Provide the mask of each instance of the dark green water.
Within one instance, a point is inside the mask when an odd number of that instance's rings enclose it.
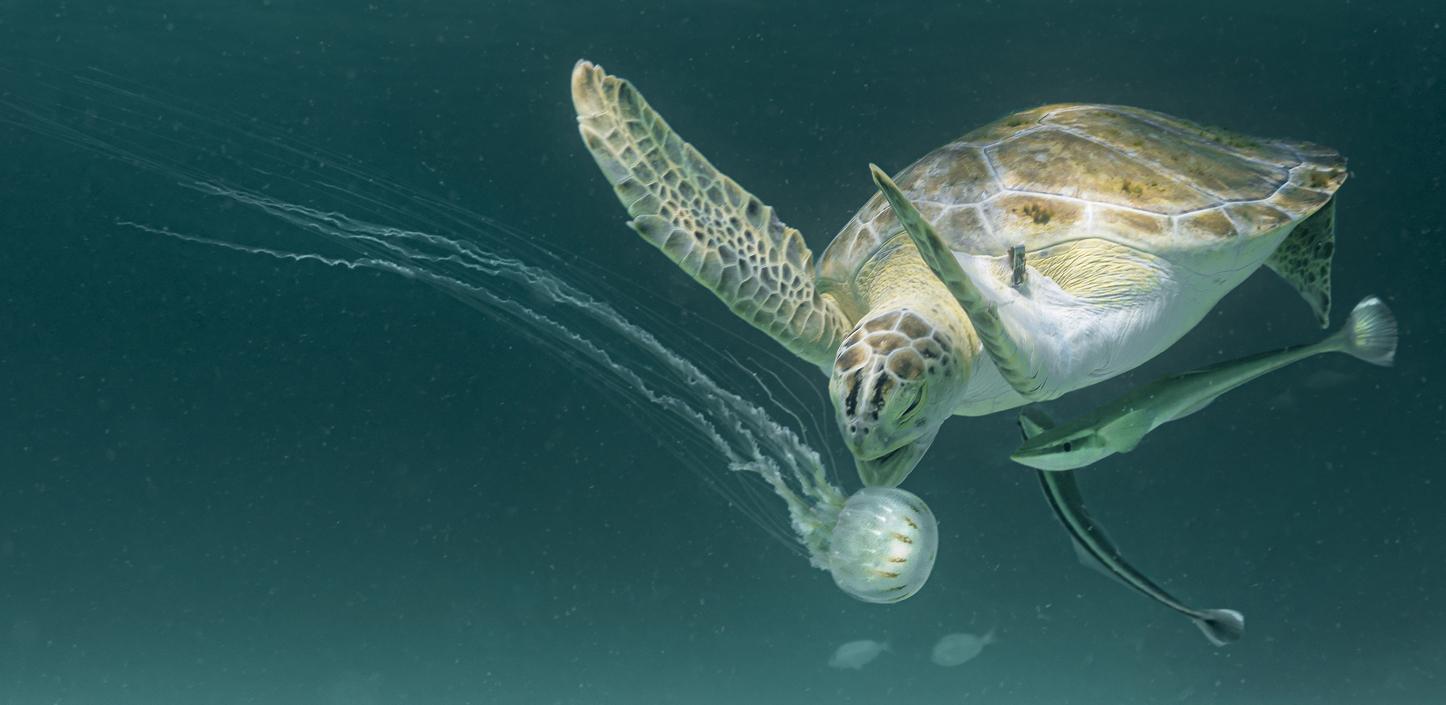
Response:
[[[1349,156],[1353,176],[1340,193],[1335,293],[1341,305],[1375,292],[1397,311],[1404,340],[1396,368],[1380,371],[1340,357],[1311,360],[1250,385],[1081,478],[1095,512],[1138,565],[1192,601],[1242,610],[1250,621],[1244,641],[1217,650],[1186,622],[1078,565],[1027,471],[1005,459],[1016,443],[1012,414],[950,421],[907,487],[927,499],[941,523],[940,561],[925,590],[887,608],[854,602],[680,465],[649,423],[518,332],[414,280],[243,255],[124,228],[117,220],[311,252],[330,242],[182,186],[170,175],[64,143],[5,111],[0,134],[0,704],[345,703],[546,703],[1425,704],[1446,702],[1446,526],[1442,513],[1443,378],[1443,66],[1446,12],[1438,3],[1224,3],[1170,10],[1159,3],[985,3],[968,9],[826,3],[631,4],[191,2],[61,3],[0,0],[0,99],[77,109],[64,124],[109,139],[134,128],[175,159],[268,190],[315,165],[302,156],[250,170],[245,139],[184,129],[194,108],[241,130],[273,129],[304,152],[344,154],[372,173],[522,229],[547,250],[596,268],[630,298],[618,304],[680,349],[717,361],[713,347],[780,371],[804,401],[783,403],[825,425],[814,446],[843,458],[816,372],[759,353],[776,349],[624,227],[622,211],[578,139],[566,81],[574,60],[587,57],[632,80],[679,131],[821,249],[872,190],[866,163],[896,167],[1008,110],[1067,99],[1139,105],[1248,133],[1320,141]],[[1066,416],[1161,375],[1317,336],[1306,308],[1284,284],[1263,271],[1227,297],[1197,330],[1141,370],[1053,403]],[[935,667],[927,654],[939,635],[995,628],[1001,641],[958,669]],[[827,667],[835,646],[861,637],[890,641],[894,650],[858,672]],[[316,206],[382,218],[406,200],[369,204],[310,192]],[[141,91],[158,104],[135,112],[78,75]]]

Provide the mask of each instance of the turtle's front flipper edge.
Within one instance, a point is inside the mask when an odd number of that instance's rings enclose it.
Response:
[[[926,263],[949,289],[969,317],[984,348],[1006,381],[1024,398],[1037,401],[1045,398],[1044,386],[1046,381],[1040,365],[1033,359],[1029,349],[1013,334],[993,303],[989,301],[958,263],[949,247],[887,175],[875,165],[870,164],[873,179],[913,241]]]
[[[831,364],[839,342],[852,326],[831,295],[816,291],[813,258],[800,233],[777,218],[772,209],[712,166],[707,159],[675,133],[631,84],[586,61],[579,61],[572,75],[573,100],[583,141],[633,219],[628,224],[697,281],[709,289],[736,314],[764,331],[795,353],[816,364]]]

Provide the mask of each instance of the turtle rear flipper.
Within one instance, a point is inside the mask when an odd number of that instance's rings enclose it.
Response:
[[[572,75],[572,93],[582,139],[632,217],[629,225],[742,317],[805,359],[823,365],[832,362],[837,346],[851,326],[832,295],[816,290],[813,258],[800,233],[779,220],[771,208],[713,167],[703,155],[677,135],[628,82],[608,74],[588,61],[579,61]]]
[[[1311,307],[1321,328],[1328,327],[1331,302],[1331,269],[1335,240],[1335,203],[1333,199],[1296,226],[1264,264],[1293,286]]]

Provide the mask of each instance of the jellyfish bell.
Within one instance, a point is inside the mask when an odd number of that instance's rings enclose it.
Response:
[[[898,603],[917,593],[928,579],[936,559],[938,542],[937,522],[926,504],[917,496],[901,488],[867,487],[847,498],[830,535],[827,564],[837,586],[846,593],[862,601],[874,603]]]

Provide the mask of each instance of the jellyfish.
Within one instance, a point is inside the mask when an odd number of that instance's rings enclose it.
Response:
[[[643,412],[682,464],[697,473],[757,525],[830,576],[844,593],[868,603],[894,603],[916,594],[928,578],[937,555],[937,524],[923,499],[901,488],[866,488],[848,495],[832,478],[821,456],[799,431],[775,419],[767,409],[722,384],[701,363],[680,354],[608,301],[620,293],[540,246],[538,239],[494,220],[369,173],[348,159],[289,139],[252,121],[228,120],[173,98],[153,99],[144,92],[82,76],[88,92],[54,103],[27,102],[14,94],[0,99],[0,120],[165,177],[199,196],[252,210],[341,247],[338,255],[304,246],[272,247],[121,218],[118,226],[191,243],[307,264],[391,273],[427,284],[483,313],[573,366],[584,380],[598,384]],[[773,396],[769,370],[755,371],[732,361],[730,378],[753,379],[774,405],[803,427],[802,419]],[[160,136],[126,120],[139,112],[166,116],[167,132]],[[776,504],[766,504],[760,487],[780,499],[788,521],[780,522]],[[290,201],[274,194],[288,187],[308,197]],[[728,484],[730,477],[751,478],[750,483]],[[692,334],[677,328],[672,331],[686,342]],[[264,189],[249,183],[264,175]]]
[[[937,523],[926,504],[914,494],[899,488],[865,487],[849,497],[840,511],[830,537],[827,565],[837,586],[849,595],[866,602],[883,603],[897,602],[913,595],[923,586],[931,571],[937,555]]]

